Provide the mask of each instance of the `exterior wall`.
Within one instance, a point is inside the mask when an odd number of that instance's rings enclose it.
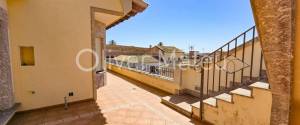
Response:
[[[187,70],[183,70],[182,75],[182,81],[183,81],[182,85],[182,89],[196,90],[195,89],[196,86],[200,86],[200,82],[201,78],[200,72],[195,71],[197,70],[191,69],[185,69]]]
[[[156,47],[149,48],[149,52],[152,56],[157,57],[159,56],[159,53],[160,49],[159,48],[155,46]]]
[[[199,87],[201,78],[200,72],[198,72],[193,69],[188,69],[183,71],[183,86],[182,84],[183,89],[195,90],[196,85],[198,87]],[[254,47],[255,53],[254,51],[253,66],[253,77],[258,77],[259,75],[260,64],[261,52],[261,47],[259,42],[255,42]],[[251,64],[251,52],[252,48],[251,44],[245,47],[245,61],[247,64]],[[216,88],[218,87],[219,79],[219,71],[216,67],[215,72],[215,81],[214,79],[215,90],[217,90]],[[225,75],[226,77],[226,72],[222,70],[221,71],[221,86],[225,86],[226,84],[226,80]],[[212,85],[213,81],[213,77],[212,76],[213,72],[213,68],[211,68],[209,72],[209,85]],[[204,75],[204,88],[207,88],[207,77],[208,72],[209,71],[205,70]],[[241,71],[237,72],[236,73],[235,82],[239,82],[241,81],[240,74],[241,76]],[[244,76],[250,76],[250,67],[244,69]],[[237,52],[237,58],[242,57],[242,49],[238,49]],[[233,76],[232,74],[228,74],[228,86],[230,81],[233,81]],[[265,70],[266,70],[265,64],[263,60],[262,69]],[[209,86],[209,89],[212,90],[212,86]],[[211,64],[210,67],[212,67]],[[229,67],[231,66],[230,64]]]
[[[189,59],[192,59],[197,58],[200,53],[198,52],[200,51],[189,51],[188,56]]]
[[[291,90],[293,71],[293,65],[294,41],[294,10],[295,0],[251,0],[252,7],[254,14],[254,16],[262,46],[266,64],[269,83],[270,83],[273,96],[271,124],[274,125],[278,125],[289,124],[289,118],[291,94]]]
[[[107,66],[109,70],[113,71],[120,74],[135,80],[139,81],[148,85],[164,91],[170,93],[175,94],[178,92],[180,83],[180,74],[179,72],[175,72],[175,77],[174,81],[171,81],[163,79],[153,76],[148,75],[124,68],[108,64]]]
[[[0,0],[0,46],[0,110],[8,109],[12,107],[14,104],[14,99],[13,88],[12,77],[11,69],[10,52],[8,35],[8,17],[7,13],[6,0]]]
[[[68,95],[69,92],[74,92],[74,96],[67,99],[70,102],[94,98],[93,97],[93,85],[92,72],[86,72],[82,71],[76,66],[75,59],[78,52],[83,49],[91,48],[91,6],[113,10],[122,12],[122,7],[119,0],[86,0],[78,2],[71,0],[24,0],[20,1],[12,0],[8,0],[9,18],[9,24],[11,48],[12,56],[11,54],[14,79],[15,93],[16,102],[22,103],[20,110],[27,110],[49,106],[64,103],[64,97]],[[19,46],[33,46],[35,51],[35,66],[20,66]],[[92,55],[89,53],[83,53],[80,59],[80,62],[83,67],[92,67]]]
[[[105,48],[106,34],[105,24],[104,24],[100,22],[96,22],[95,24],[94,22],[95,28],[95,34],[98,34],[95,36],[95,40],[92,41],[92,47],[94,51],[98,54],[99,61],[99,65],[93,70],[93,74],[94,92],[94,98],[96,101],[97,93],[97,89],[104,86],[106,82],[106,72],[105,74],[106,69],[104,49]],[[93,55],[93,65],[97,65],[95,63],[95,58]]]
[[[159,56],[160,52],[165,56],[163,57],[167,59],[172,56],[173,56],[173,53],[171,53],[165,52],[160,49],[156,46],[151,48],[150,47],[149,53],[155,57],[159,57],[160,55]],[[175,55],[176,58],[183,58],[184,56],[184,52],[176,52]]]
[[[184,55],[184,53],[180,53],[176,52],[175,55],[175,57],[177,59],[174,59],[178,61],[178,58],[183,59]],[[174,55],[173,53],[164,53],[165,58],[167,59],[173,57]]]
[[[292,86],[292,105],[291,109],[292,109],[290,116],[291,114],[291,124],[294,125],[299,125],[300,123],[300,118],[299,120],[300,112],[300,77],[296,77],[300,75],[297,74],[300,74],[300,40],[300,1],[298,0],[296,2],[296,11],[295,15],[296,19],[296,35],[295,33],[296,40],[294,48],[295,48],[295,53],[294,51],[295,56],[294,65],[294,83]],[[296,49],[297,48],[299,49]]]

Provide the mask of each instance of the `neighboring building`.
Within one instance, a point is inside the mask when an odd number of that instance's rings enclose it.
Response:
[[[150,55],[135,55],[137,56],[131,55],[120,55],[116,57],[115,56],[114,60],[122,62],[133,63],[144,64],[149,65],[153,65],[157,66],[159,63],[159,61]]]
[[[188,54],[189,59],[194,59],[198,57],[199,53],[199,51],[189,51],[189,56]]]
[[[112,58],[116,57],[120,55],[141,55],[148,54],[149,52],[149,48],[147,48],[131,46],[117,45],[113,44],[109,44],[107,45],[106,46],[106,51],[105,49],[106,57],[107,58]]]
[[[152,47],[150,50],[150,54],[154,57],[158,59],[161,53],[163,55],[166,60],[167,58],[167,61],[171,61],[173,57],[174,59],[175,57],[175,61],[180,61],[184,58],[185,54],[183,51],[173,46],[168,46],[159,45]]]
[[[148,48],[138,47],[132,46],[128,46],[112,44],[107,44],[106,47],[105,54],[106,52],[106,58],[112,58],[116,57],[120,55],[131,55],[135,56],[139,55],[152,55],[154,58],[159,59],[159,55],[161,51],[161,53],[167,61],[170,61],[173,55],[176,61],[178,61],[182,60],[184,57],[185,56],[183,51],[173,46],[168,46],[158,45],[153,47],[151,46]]]
[[[20,111],[31,110],[61,104],[63,104],[65,96],[68,102],[73,102],[91,99],[96,99],[96,90],[99,84],[104,84],[105,75],[104,71],[105,69],[104,54],[106,30],[131,17],[143,11],[148,5],[142,0],[78,0],[80,1],[67,0],[0,0],[0,10],[1,16],[0,24],[1,32],[0,75],[0,110],[10,109],[16,103],[21,103]],[[79,52],[85,49],[90,49],[96,51],[99,55],[99,64],[90,72],[85,72],[78,67],[75,60]],[[84,67],[89,68],[95,63],[94,58],[87,50],[80,57],[79,63]]]

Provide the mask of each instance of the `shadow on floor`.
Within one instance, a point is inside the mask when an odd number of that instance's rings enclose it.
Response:
[[[182,94],[178,95],[174,95],[170,96],[170,100],[169,101],[175,104],[179,104],[180,103],[185,102],[189,104],[193,104],[200,101],[200,98],[198,98],[194,96],[186,94]]]
[[[168,96],[171,95],[171,94],[158,89],[142,83],[138,81],[134,80],[130,78],[117,73],[109,70],[107,71],[112,74],[117,76],[122,79],[129,82],[130,83],[138,87],[147,91],[160,97]],[[106,79],[109,80],[109,78]]]
[[[92,101],[87,101],[77,102],[69,105],[69,109],[65,110],[63,105],[50,107],[46,108],[29,111],[17,113],[8,124],[9,125],[32,125],[49,124],[54,125],[52,124],[59,125],[103,125],[107,124],[106,119],[101,112],[101,110],[97,104],[97,103],[91,100]]]

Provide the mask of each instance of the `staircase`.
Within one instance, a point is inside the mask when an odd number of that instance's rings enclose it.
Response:
[[[250,125],[267,125],[269,124],[271,112],[272,96],[268,83],[257,82],[250,85],[248,89],[239,88],[234,90],[229,93],[223,93],[219,95],[206,99],[202,101],[203,107],[203,115],[200,111],[200,101],[192,105],[192,113],[193,117],[198,118],[202,116],[202,120],[212,124],[219,125],[242,125],[240,124],[246,125],[247,123]]]
[[[251,124],[263,125],[267,124],[270,120],[271,107],[272,97],[269,86],[266,71],[264,64],[262,52],[260,45],[256,36],[256,31],[255,26],[253,26],[216,50],[208,55],[202,61],[197,63],[200,68],[201,80],[199,85],[195,86],[195,90],[199,94],[194,98],[199,101],[193,103],[179,102],[175,103],[171,101],[179,97],[181,95],[175,95],[161,98],[163,103],[186,115],[208,122],[212,124],[222,125],[226,124],[230,125],[251,123]]]

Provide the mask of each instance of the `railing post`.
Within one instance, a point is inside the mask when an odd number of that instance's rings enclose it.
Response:
[[[260,63],[259,75],[259,79],[261,79],[262,75],[262,69],[263,57],[263,53],[261,49]]]
[[[246,32],[244,32],[243,37],[243,46],[242,57],[242,61],[244,64],[244,60],[245,56],[244,58],[245,54],[245,48],[246,36]],[[243,84],[243,78],[244,72],[244,68],[242,68],[241,71],[241,84]]]
[[[238,41],[236,37],[235,42],[235,46],[234,53],[235,59],[237,56],[237,43]],[[232,80],[233,85],[231,86],[235,86],[235,77],[236,79],[235,75],[236,77],[236,72],[234,70],[233,77],[233,82]]]
[[[253,32],[252,36],[253,34],[252,39],[252,47],[251,58],[251,62],[250,75],[250,80],[252,80],[252,76],[253,70],[252,72],[253,68],[253,64],[254,52],[255,36],[255,25],[253,28]]]
[[[213,61],[213,79],[212,83],[213,81],[212,85],[213,83],[212,87],[213,85],[212,91],[214,92],[215,83],[214,85],[215,81],[215,69],[216,63],[215,65],[216,59],[215,61],[216,55],[214,51],[213,56],[214,54]]]
[[[226,70],[226,76],[225,85],[227,89],[228,83],[228,70]],[[228,43],[227,52],[226,58],[230,57],[229,56],[229,53],[230,49],[229,51],[230,47],[230,43]],[[226,63],[226,68],[228,69],[227,65],[228,66]],[[227,63],[228,63],[228,62],[227,61]],[[230,87],[231,87],[231,86],[230,85]]]
[[[208,56],[207,60],[208,58],[207,62],[206,66],[207,64],[207,87],[206,85],[207,91],[206,89],[207,93],[208,96],[209,93],[209,85],[210,79],[209,81],[210,73],[209,71],[211,70],[209,70],[210,66],[209,62],[210,64],[210,59]],[[203,68],[204,68],[204,67],[203,66]]]
[[[203,115],[204,109],[203,105],[204,95],[203,87],[204,81],[204,64],[202,61],[202,67],[200,64],[201,68],[200,66],[201,70],[201,74],[200,87],[200,113],[199,111],[200,115],[199,113],[200,119],[201,120],[203,120]]]
[[[222,76],[221,70],[222,72],[221,67],[219,67],[219,80],[218,91],[220,91],[221,87],[221,74]],[[223,52],[223,48],[221,48],[220,59],[221,62],[222,60],[222,58],[223,54],[222,56]],[[226,87],[227,89],[227,86]]]

